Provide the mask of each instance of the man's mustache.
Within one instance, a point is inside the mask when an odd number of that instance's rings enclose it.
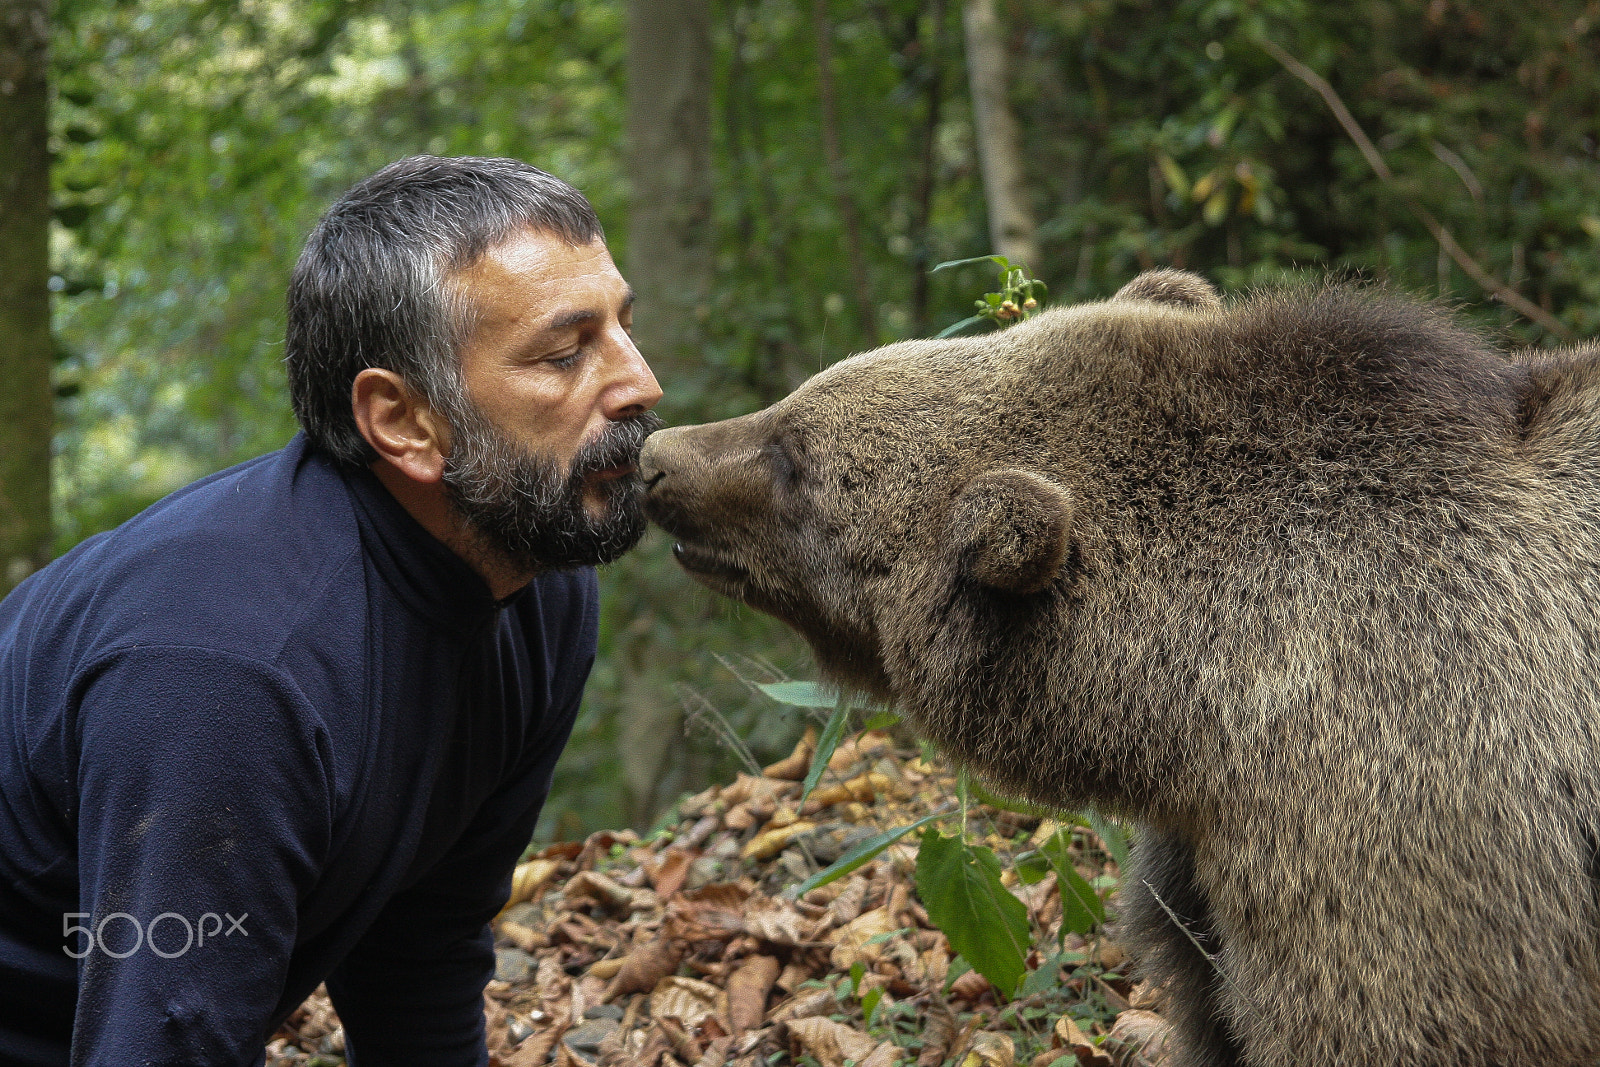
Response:
[[[653,412],[646,412],[639,415],[613,421],[606,426],[599,436],[579,449],[572,462],[570,480],[579,481],[593,474],[621,467],[636,465],[645,439],[663,426],[663,420]]]

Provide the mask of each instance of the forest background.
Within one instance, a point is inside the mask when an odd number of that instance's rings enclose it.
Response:
[[[994,276],[980,266],[930,274],[937,263],[1001,250],[1048,283],[1055,303],[1102,299],[1146,267],[1197,269],[1228,291],[1337,272],[1447,301],[1506,346],[1559,344],[1600,334],[1600,1],[1472,0],[497,0],[0,0],[0,593],[44,561],[201,475],[281,446],[294,431],[282,371],[283,290],[300,244],[320,213],[355,180],[411,152],[518,156],[575,183],[595,202],[617,260],[641,295],[636,336],[668,392],[660,410],[670,424],[721,418],[765,405],[841,355],[905,337],[930,335],[966,316]],[[681,575],[655,532],[632,555],[602,571],[605,606],[601,655],[540,833],[571,837],[597,827],[646,826],[680,793],[732,774],[741,739],[759,760],[786,751],[805,723],[746,684],[807,672],[805,652],[778,624],[715,598]]]

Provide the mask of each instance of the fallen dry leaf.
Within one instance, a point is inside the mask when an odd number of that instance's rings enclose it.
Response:
[[[986,1031],[974,1035],[967,1055],[963,1058],[962,1067],[1014,1067],[1015,1059],[1015,1048],[1011,1037],[1005,1034]]]
[[[590,976],[603,979],[613,978],[620,970],[624,963],[624,957],[602,959],[591,965],[586,973]]]
[[[849,882],[829,905],[829,919],[833,925],[841,926],[847,924],[861,914],[872,886],[866,877],[858,875],[851,878]]]
[[[562,892],[570,900],[589,898],[604,908],[614,911],[627,911],[632,909],[636,891],[619,884],[611,878],[593,871],[581,871],[568,881]]]
[[[923,1015],[923,1048],[916,1061],[917,1067],[936,1067],[943,1063],[959,1031],[959,1023],[943,997],[931,999]]]
[[[869,761],[887,750],[892,740],[886,732],[874,730],[864,732],[854,737],[847,738],[839,743],[829,761],[829,769],[837,774],[842,773],[859,763]]]
[[[793,997],[773,1009],[768,1016],[768,1023],[776,1023],[812,1017],[829,1013],[837,1006],[838,1001],[831,989],[824,988],[807,991]]]
[[[1057,1019],[1054,1029],[1054,1036],[1065,1050],[1076,1056],[1081,1067],[1114,1067],[1114,1061],[1110,1054],[1093,1043],[1069,1016],[1063,1015]]]
[[[989,992],[991,987],[987,979],[977,971],[969,970],[960,975],[950,984],[950,995],[953,1000],[976,1002]]]
[[[649,1009],[652,1017],[658,1020],[667,1017],[677,1018],[687,1027],[697,1026],[706,1016],[714,1015],[727,1018],[727,997],[724,991],[712,984],[692,978],[670,976],[663,979],[650,994]]]
[[[761,941],[777,946],[794,947],[809,943],[815,923],[804,915],[792,904],[785,901],[764,898],[751,901],[743,919],[743,930]]]
[[[623,960],[603,999],[608,1002],[618,996],[653,991],[660,982],[676,970],[683,956],[683,947],[677,943],[661,937],[635,947]]]
[[[832,964],[841,971],[846,971],[858,961],[870,967],[884,952],[883,941],[873,941],[895,930],[896,925],[887,908],[879,908],[862,914],[843,927],[831,933],[828,939],[834,943],[831,955]]]
[[[1133,1009],[1119,1013],[1106,1040],[1106,1045],[1112,1047],[1120,1063],[1147,1065],[1151,1067],[1162,1067],[1169,1062],[1172,1054],[1171,1023],[1152,1011]]]
[[[779,961],[773,957],[757,955],[749,958],[731,974],[727,982],[728,1012],[730,1026],[735,1037],[760,1027],[766,1016],[766,1000],[780,971]]]
[[[874,1052],[878,1043],[865,1034],[845,1025],[823,1017],[812,1017],[790,1021],[788,1025],[789,1034],[799,1045],[802,1051],[813,1056],[825,1067],[842,1067],[846,1058],[859,1063]]]
[[[816,829],[816,823],[806,820],[797,820],[787,825],[763,831],[751,839],[744,847],[741,853],[743,859],[764,860],[776,855],[797,837]]]
[[[671,1015],[657,1017],[656,1024],[667,1037],[675,1054],[684,1062],[697,1062],[703,1051],[698,1041]]]
[[[520,949],[531,954],[548,946],[550,938],[517,922],[505,921],[500,925],[500,935],[510,941]]]
[[[710,1041],[701,1057],[695,1062],[694,1067],[723,1067],[727,1063],[729,1054],[733,1043],[733,1037],[723,1036]]]
[[[808,725],[804,734],[789,756],[763,769],[763,776],[767,778],[800,781],[805,777],[817,745],[818,733],[815,726]]]
[[[512,891],[507,906],[532,899],[536,892],[552,878],[560,867],[560,860],[537,858],[517,866],[513,872]]]
[[[858,1063],[856,1067],[895,1067],[904,1061],[904,1051],[887,1040],[879,1044],[868,1057]]]
[[[682,886],[691,868],[693,857],[687,850],[679,848],[669,848],[662,855],[659,861],[646,868],[651,884],[660,899],[665,900],[677,893]]]

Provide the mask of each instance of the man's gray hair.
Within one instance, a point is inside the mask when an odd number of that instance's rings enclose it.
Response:
[[[289,285],[285,358],[294,412],[313,445],[343,465],[364,466],[377,457],[360,433],[352,413],[351,386],[358,372],[368,367],[392,370],[452,424],[466,407],[459,355],[473,322],[449,280],[470,267],[490,248],[524,228],[548,233],[578,247],[604,237],[590,203],[572,186],[530,165],[512,159],[416,156],[398,161],[354,186],[328,210],[306,241]]]

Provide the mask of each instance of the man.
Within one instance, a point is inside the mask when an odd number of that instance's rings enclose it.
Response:
[[[35,574],[0,606],[0,1064],[64,1064],[98,1064],[253,1064],[282,1018],[326,979],[356,1065],[485,1063],[481,995],[494,963],[487,923],[507,897],[511,869],[530,837],[595,653],[597,606],[593,569],[632,547],[642,529],[634,464],[661,390],[629,337],[632,293],[613,265],[591,206],[568,185],[514,160],[411,158],[352,188],[311,234],[290,284],[286,363],[301,433],[284,449],[192,484]]]

